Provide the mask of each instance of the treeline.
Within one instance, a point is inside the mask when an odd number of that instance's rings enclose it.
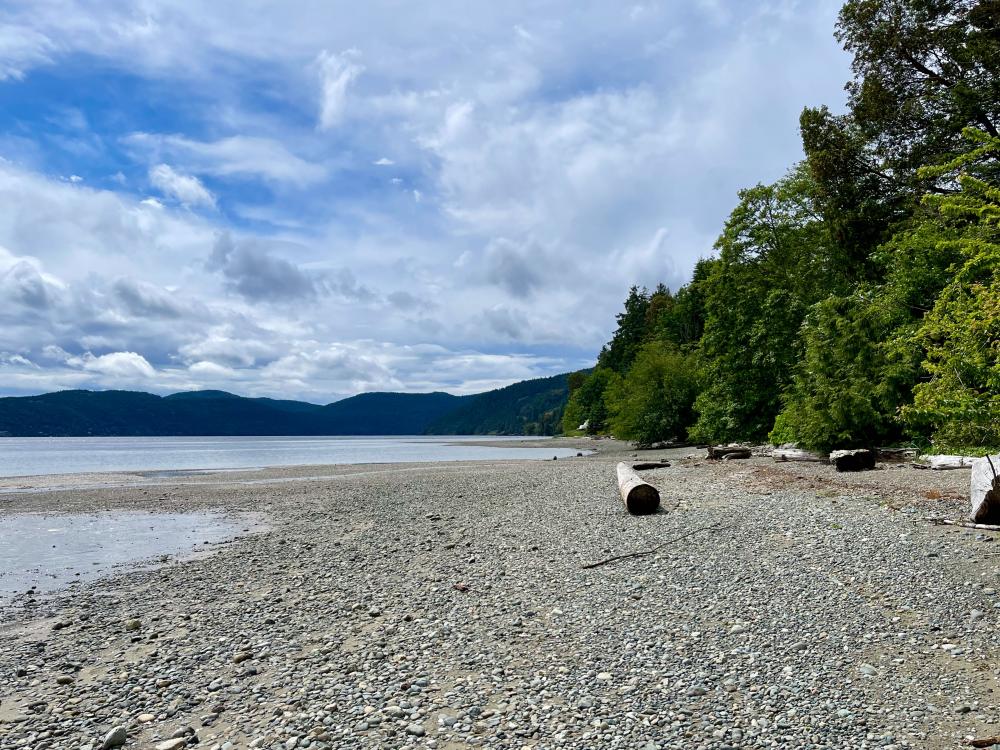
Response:
[[[698,262],[691,282],[677,290],[632,288],[594,371],[572,375],[563,429],[612,434],[644,444],[674,438],[708,442],[749,441],[795,442],[817,450],[907,442],[938,451],[977,451],[1000,448],[1000,13],[1000,0],[849,0],[840,12],[835,36],[854,57],[847,114],[836,115],[825,107],[804,109],[799,122],[805,158],[776,183],[746,188],[722,229],[712,257]]]

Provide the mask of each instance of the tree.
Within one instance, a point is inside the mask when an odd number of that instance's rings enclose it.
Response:
[[[846,288],[843,271],[833,263],[835,254],[827,228],[812,202],[816,189],[806,165],[799,165],[779,182],[741,191],[739,204],[730,216],[716,245],[720,255],[705,283],[706,320],[701,345],[706,387],[695,403],[699,418],[692,432],[694,439],[707,441],[758,440],[766,438],[781,407],[781,394],[802,354],[799,329],[810,305],[828,295]]]
[[[979,148],[933,171],[933,177],[951,174],[962,190],[953,196],[929,195],[925,199],[942,236],[938,245],[958,256],[949,281],[922,322],[918,336],[927,353],[922,366],[930,378],[914,387],[914,403],[903,410],[904,419],[915,428],[930,430],[938,450],[977,451],[1000,449],[1000,186],[973,173],[993,170],[980,168],[1000,153],[1000,139],[981,131],[968,130],[966,134]]]
[[[692,356],[681,353],[675,346],[654,340],[642,347],[625,377],[616,376],[612,379],[606,392],[610,429],[617,438],[635,441],[640,446],[648,446],[660,441],[686,436],[687,429],[694,421],[693,404],[698,391],[698,369]]]
[[[614,373],[610,369],[599,366],[589,373],[577,387],[572,388],[562,419],[563,431],[567,433],[576,432],[582,424],[587,424],[586,431],[589,435],[603,433],[607,425],[607,410],[604,397],[605,391]]]
[[[967,147],[961,136],[963,129],[972,125],[997,138],[1000,119],[1000,4],[995,0],[849,0],[840,12],[836,37],[853,56],[854,79],[847,86],[852,117],[884,165],[884,171],[900,180],[929,179],[932,189],[940,189],[945,173],[917,175],[922,166],[943,164]]]
[[[646,318],[650,303],[650,296],[646,289],[632,286],[626,299],[623,311],[616,316],[617,326],[611,340],[602,350],[598,359],[598,367],[606,368],[623,375],[631,364],[646,338]]]

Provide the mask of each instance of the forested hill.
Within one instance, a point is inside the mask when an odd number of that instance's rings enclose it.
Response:
[[[560,431],[562,415],[568,396],[568,374],[563,374],[548,378],[524,381],[496,390],[470,397],[455,409],[431,423],[426,431],[433,434],[502,434],[551,435]]]
[[[163,397],[147,393],[126,391],[63,391],[36,396],[0,398],[0,435],[15,436],[296,435],[409,435],[429,433],[442,434],[552,434],[558,430],[567,394],[564,376],[522,382],[493,392],[462,397],[440,392],[420,394],[386,393],[366,393],[326,405],[295,401],[243,397],[220,391],[182,392]],[[451,414],[460,416],[454,423],[443,422]]]
[[[939,452],[980,452],[1000,449],[1000,2],[995,0],[848,0],[832,31],[853,59],[846,112],[806,107],[799,122],[804,158],[775,183],[751,186],[739,193],[710,255],[697,264],[692,281],[679,289],[633,289],[593,373],[575,382],[563,422],[568,430],[586,422],[590,430],[646,443],[677,437],[702,442],[756,441],[793,442],[818,450],[904,443]]]

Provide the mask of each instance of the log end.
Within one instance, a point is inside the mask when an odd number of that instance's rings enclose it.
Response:
[[[634,487],[629,491],[626,500],[626,506],[629,513],[635,515],[648,515],[656,512],[660,503],[660,499],[658,491],[653,487],[647,484],[642,484]]]

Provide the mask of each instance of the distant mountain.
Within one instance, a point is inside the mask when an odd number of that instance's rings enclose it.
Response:
[[[495,434],[552,435],[560,431],[561,419],[568,397],[568,373],[556,376],[519,382],[509,386],[469,397],[455,409],[432,422],[425,431],[431,434]]]
[[[458,397],[441,391],[424,394],[410,394],[386,392],[360,394],[322,407],[327,418],[334,424],[352,426],[352,432],[336,434],[379,435],[404,434],[409,435],[423,434],[431,423],[453,411],[469,397]]]
[[[488,393],[462,397],[440,392],[421,394],[365,393],[323,406],[299,401],[241,397],[224,391],[197,391],[177,393],[163,397],[142,392],[70,390],[36,396],[0,398],[0,436],[108,436],[309,435],[514,434],[553,434],[557,429],[566,397],[565,376],[523,382]]]

